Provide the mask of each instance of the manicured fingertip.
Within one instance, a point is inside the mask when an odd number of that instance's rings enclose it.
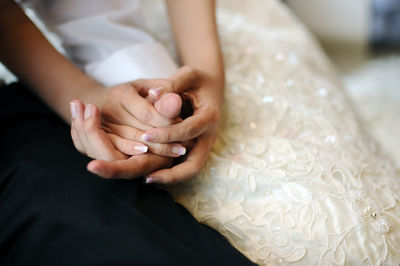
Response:
[[[70,102],[70,107],[71,115],[72,119],[75,119],[77,117],[78,111],[78,107],[76,103],[74,102]]]
[[[146,178],[145,182],[146,184],[150,184],[161,183],[161,180],[159,178],[153,177],[149,177],[147,178]]]
[[[157,98],[160,97],[164,90],[162,87],[158,87],[156,88],[150,89],[148,92],[148,94],[152,96]]]
[[[141,140],[147,142],[153,142],[155,139],[155,135],[153,134],[148,133],[144,133],[141,137]]]
[[[94,111],[94,106],[91,104],[87,104],[87,105],[84,112],[84,120],[87,120],[88,119],[93,115]]]
[[[135,145],[134,148],[134,150],[138,153],[142,154],[147,152],[148,150],[148,146],[144,145]]]
[[[172,153],[180,156],[184,155],[186,152],[186,148],[181,146],[173,146],[171,152],[172,150]]]

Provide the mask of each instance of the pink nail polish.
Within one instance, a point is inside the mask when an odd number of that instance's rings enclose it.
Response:
[[[86,120],[92,116],[93,112],[93,105],[89,104],[88,104],[85,109],[84,114],[84,119]]]
[[[152,134],[146,133],[141,136],[142,141],[151,142],[155,140],[155,136]]]
[[[156,87],[158,88],[150,89],[148,92],[148,94],[154,97],[158,97],[157,98],[162,94],[163,90],[163,88],[161,87]]]
[[[77,116],[78,111],[77,108],[78,110],[76,103],[72,102],[70,102],[70,106],[71,114],[72,119],[75,119]]]
[[[145,183],[148,184],[156,183],[160,183],[160,180],[158,178],[150,177],[146,179]]]
[[[172,151],[171,149],[172,153],[173,153],[177,155],[184,155],[186,153],[186,149],[183,147],[179,146],[176,146],[172,147]]]
[[[144,145],[135,145],[134,148],[135,151],[142,153],[146,153],[148,151],[148,147]]]

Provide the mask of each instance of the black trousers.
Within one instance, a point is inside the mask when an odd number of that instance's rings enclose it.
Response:
[[[249,261],[229,244],[220,234],[208,227],[199,223],[181,206],[175,203],[168,194],[153,187],[142,184],[142,180],[104,180],[86,171],[85,167],[89,159],[76,151],[70,139],[69,127],[21,84],[17,83],[0,88],[0,242],[0,265],[169,265],[249,265]]]

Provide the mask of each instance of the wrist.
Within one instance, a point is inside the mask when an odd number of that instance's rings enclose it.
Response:
[[[201,82],[205,85],[200,87],[204,90],[204,89],[208,90],[212,97],[216,101],[215,104],[219,107],[221,106],[223,98],[225,83],[225,76],[223,70],[216,70],[201,71],[201,70],[197,73],[199,73]]]
[[[107,88],[101,85],[97,84],[92,84],[91,86],[85,87],[87,88],[83,90],[84,92],[79,96],[80,100],[86,104],[86,103],[90,103],[96,105],[100,110],[103,105],[104,105],[106,97],[107,89]]]
[[[202,79],[213,81],[215,84],[222,85],[225,83],[225,76],[224,67],[220,60],[213,60],[215,61],[210,60],[207,64],[189,64],[192,68],[196,70],[196,71]]]
[[[62,118],[68,123],[70,122],[70,112],[69,103],[74,100],[79,100],[85,104],[89,103],[95,105],[100,109],[104,101],[103,99],[106,91],[103,87],[93,82],[94,83],[89,82],[89,83],[84,82],[80,84],[75,84],[69,88],[61,91],[62,92],[67,92],[66,94],[59,96],[65,100],[60,101],[61,105],[55,105],[53,101],[49,101],[50,105],[55,111],[59,113]]]

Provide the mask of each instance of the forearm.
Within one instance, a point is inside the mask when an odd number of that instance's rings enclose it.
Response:
[[[0,0],[0,61],[6,65],[19,79],[31,88],[54,110],[68,122],[70,118],[69,103],[72,99],[80,99],[84,101],[89,98],[93,98],[100,89],[99,85],[81,71],[65,57],[57,52],[14,1]]]
[[[215,3],[211,0],[168,0],[167,3],[171,22],[181,62],[185,65],[191,66],[200,71],[205,73],[218,80],[221,85],[222,92],[224,81],[224,73],[223,62],[217,33],[217,29],[215,15]]]

